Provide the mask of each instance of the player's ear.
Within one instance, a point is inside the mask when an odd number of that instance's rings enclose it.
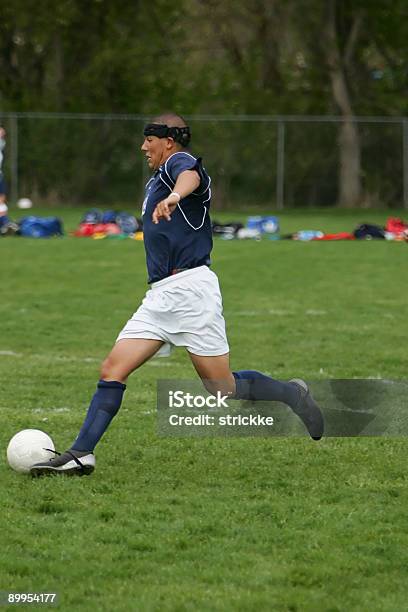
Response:
[[[169,149],[172,148],[175,142],[175,140],[171,137],[167,137],[167,145]]]

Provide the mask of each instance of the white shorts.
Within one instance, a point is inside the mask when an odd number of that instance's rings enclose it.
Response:
[[[171,276],[152,284],[141,305],[119,334],[117,341],[128,338],[157,339],[166,343],[157,355],[165,356],[169,354],[172,346],[185,346],[190,353],[203,356],[218,356],[229,352],[224,320],[222,312],[222,300],[217,275],[206,266],[200,266]]]

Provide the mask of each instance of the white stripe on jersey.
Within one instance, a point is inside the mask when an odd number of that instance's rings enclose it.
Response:
[[[184,218],[187,223],[192,229],[196,231],[202,228],[204,224],[207,211],[207,209],[204,205],[204,213],[202,221],[200,226],[196,227],[193,226],[188,220],[183,210],[180,205],[179,203],[178,205],[177,205],[181,212]]]
[[[184,218],[187,223],[193,230],[197,231],[203,227],[205,220],[206,215],[208,210],[204,203],[209,201],[211,198],[211,191],[210,187],[211,183],[211,179],[209,176],[208,186],[207,186],[203,193],[192,192],[192,195],[203,195],[209,190],[209,195],[207,199],[203,201],[204,214],[201,224],[197,227],[194,227],[189,221],[186,215],[180,205],[180,203],[177,205],[181,212]],[[198,160],[192,155],[183,151],[179,151],[172,154],[166,161],[163,168],[166,175],[168,179],[172,185],[169,185],[167,181],[163,177],[162,172],[159,171],[159,177],[161,181],[165,184],[167,188],[171,191],[173,190],[175,184],[172,178],[167,170],[167,164],[170,159],[174,156],[180,154],[187,155],[196,161]]]

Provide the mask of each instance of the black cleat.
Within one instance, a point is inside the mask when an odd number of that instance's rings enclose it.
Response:
[[[292,408],[295,413],[302,421],[305,425],[312,439],[319,440],[322,438],[324,431],[324,421],[322,413],[316,402],[311,395],[309,388],[305,381],[301,379],[291,379],[289,382],[296,385],[300,391],[300,397],[296,406]]]
[[[91,452],[84,452],[69,450],[61,454],[53,450],[57,456],[50,460],[34,464],[30,469],[30,474],[35,477],[52,474],[61,474],[82,476],[91,474],[95,468],[95,455]]]

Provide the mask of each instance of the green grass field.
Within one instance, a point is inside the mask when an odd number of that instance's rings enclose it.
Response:
[[[65,238],[48,240],[5,238],[0,241],[2,271],[0,365],[1,394],[0,467],[1,505],[0,590],[27,592],[59,592],[61,610],[145,611],[252,610],[303,612],[408,611],[406,569],[408,564],[406,438],[327,438],[316,444],[307,438],[169,439],[156,437],[156,380],[162,378],[194,378],[193,368],[183,350],[176,351],[170,359],[150,361],[130,378],[122,409],[97,449],[97,469],[91,477],[81,479],[55,478],[32,480],[9,470],[4,457],[9,438],[21,428],[40,428],[51,434],[58,450],[65,450],[76,436],[97,380],[99,364],[145,293],[146,281],[143,244],[138,242]],[[297,375],[309,379],[382,377],[396,380],[406,377],[407,244],[382,242],[295,243],[267,241],[215,241],[213,267],[221,281],[233,369],[258,369],[284,379]],[[385,223],[386,213],[379,211],[337,213],[316,212],[281,214],[283,233],[298,229],[351,230],[362,221]],[[78,210],[60,211],[67,228],[72,230],[80,218]],[[243,217],[227,214],[224,219]]]

